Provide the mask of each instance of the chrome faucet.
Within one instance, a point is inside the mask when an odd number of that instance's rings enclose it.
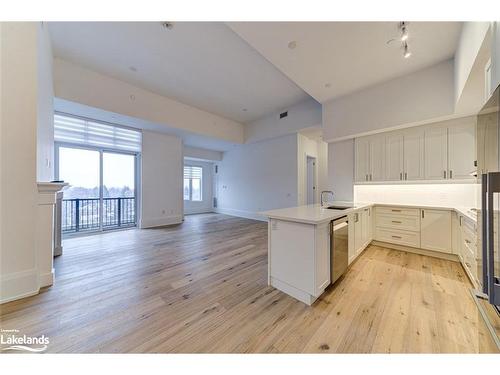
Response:
[[[321,207],[323,207],[325,202],[324,203],[323,197],[324,199],[324,194],[329,194],[331,196],[331,200],[333,201],[334,195],[333,191],[322,191],[320,195],[320,199]],[[328,203],[328,200],[327,201]]]

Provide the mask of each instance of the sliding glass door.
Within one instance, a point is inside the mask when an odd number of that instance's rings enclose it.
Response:
[[[128,227],[136,225],[137,209],[136,201],[137,161],[137,154],[63,144],[56,144],[56,178],[70,184],[64,191],[62,211],[62,228],[63,234],[98,231]]]

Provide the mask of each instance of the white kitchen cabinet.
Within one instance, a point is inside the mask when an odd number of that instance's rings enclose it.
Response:
[[[458,255],[460,254],[460,247],[461,243],[460,230],[459,217],[457,213],[452,211],[451,216],[451,229],[452,249],[452,253]]]
[[[421,209],[421,221],[420,244],[421,248],[441,252],[450,253],[452,252],[451,237],[451,211],[447,210]]]
[[[368,246],[372,239],[372,227],[371,212],[371,208],[366,208],[361,211],[362,231],[362,249],[366,248],[366,246]]]
[[[498,171],[499,167],[498,166],[498,123],[495,113],[490,113],[486,114],[483,114],[477,117],[477,156],[478,166],[477,164],[478,178],[482,174],[494,171]]]
[[[474,177],[469,174],[476,169],[474,162],[476,158],[475,124],[472,119],[462,124],[452,126],[448,128],[448,179],[474,179]]]
[[[431,126],[424,129],[425,167],[424,165],[425,173],[425,179],[430,180],[440,180],[448,178],[447,165],[447,158],[448,154],[447,149],[447,128],[443,126],[435,127],[437,126]]]
[[[380,136],[369,136],[355,139],[355,176],[356,182],[383,181],[385,178],[385,163],[384,159],[385,151],[385,147],[384,138]]]
[[[309,224],[276,219],[272,218],[269,223],[269,283],[273,286],[309,305],[324,292],[325,288],[330,284],[330,232],[329,223]]]
[[[356,182],[364,182],[369,181],[369,169],[370,164],[369,159],[369,141],[367,137],[357,138],[355,141],[355,178]]]
[[[404,134],[404,140],[403,147],[404,151],[403,156],[404,170],[404,180],[420,180],[425,178],[425,170],[424,166],[425,162],[424,147],[424,130],[421,128],[407,129]]]
[[[384,159],[385,151],[385,144],[383,136],[378,135],[376,136],[371,136],[369,140],[370,158],[370,162],[369,181],[381,181],[385,180],[385,163]]]
[[[386,162],[385,166],[386,176],[386,180],[393,181],[400,180],[404,179],[403,152],[403,137],[402,133],[398,132],[394,132],[388,134],[385,138],[385,150]]]
[[[354,245],[355,253],[356,255],[360,253],[363,247],[363,226],[362,213],[360,212],[356,212],[358,213],[354,213]]]

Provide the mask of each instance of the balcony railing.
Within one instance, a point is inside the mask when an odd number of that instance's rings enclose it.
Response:
[[[63,199],[62,206],[62,233],[70,233],[84,231],[96,231],[101,229],[100,210],[100,198],[86,198],[84,199]],[[120,197],[118,198],[103,198],[102,217],[102,229],[110,229],[136,225],[136,206],[134,197]]]

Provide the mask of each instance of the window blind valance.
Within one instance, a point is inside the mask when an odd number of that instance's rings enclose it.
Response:
[[[100,147],[112,149],[129,151],[140,152],[141,148],[142,136],[140,131],[138,131],[96,121],[85,119],[59,114],[54,114],[54,137],[55,141],[87,146]]]
[[[201,167],[189,166],[184,166],[184,178],[187,179],[201,179],[202,177],[202,169]]]

